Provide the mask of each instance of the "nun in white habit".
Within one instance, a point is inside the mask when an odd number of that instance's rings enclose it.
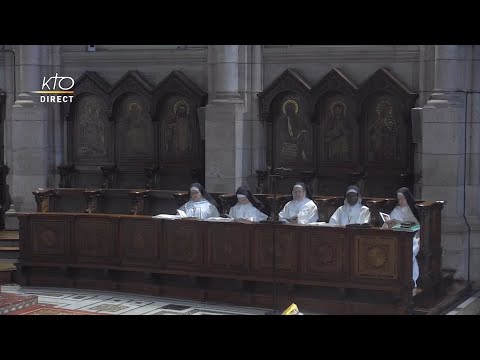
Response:
[[[296,224],[306,224],[318,221],[318,211],[317,206],[311,199],[307,188],[304,183],[295,183],[292,192],[293,200],[287,203],[279,214],[279,219]]]
[[[236,192],[237,200],[238,200],[237,204],[230,209],[229,214],[236,222],[249,223],[262,221],[267,220],[268,216],[265,212],[265,207],[251,192],[251,191],[244,187],[239,187]]]
[[[397,203],[390,215],[390,220],[386,221],[383,227],[388,227],[390,228],[397,224],[404,222],[414,222],[415,224],[419,224],[419,217],[418,212],[415,206],[415,200],[412,194],[408,188],[403,187],[397,190]],[[415,286],[419,276],[419,266],[416,257],[419,251],[420,243],[420,234],[418,230],[413,237],[413,268],[412,275]]]
[[[219,217],[220,215],[217,208],[217,203],[209,193],[203,188],[201,184],[197,183],[193,183],[190,187],[190,200],[180,207],[179,209],[185,212],[187,217],[192,217],[202,219],[206,219],[212,217]]]
[[[368,207],[362,205],[362,198],[358,187],[354,185],[347,187],[346,196],[344,201],[344,205],[340,206],[334,213],[329,220],[329,224],[344,226],[348,224],[357,224],[368,223],[370,220],[370,212]]]

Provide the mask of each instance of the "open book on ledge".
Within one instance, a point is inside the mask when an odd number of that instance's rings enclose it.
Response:
[[[153,217],[153,218],[162,219],[166,219],[175,220],[188,217],[187,216],[186,213],[182,210],[177,210],[177,214],[173,215],[169,214],[161,214],[154,216]]]
[[[417,224],[407,227],[401,225],[403,224],[397,224],[392,227],[392,230],[396,231],[400,231],[415,232],[419,230],[421,225]]]

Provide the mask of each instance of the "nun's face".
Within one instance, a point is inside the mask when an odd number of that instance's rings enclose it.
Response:
[[[305,196],[305,192],[303,188],[301,187],[294,187],[292,193],[294,201],[295,200],[303,200],[303,199]]]
[[[399,202],[400,207],[404,207],[407,206],[407,202],[405,196],[402,194],[397,194],[398,204]]]
[[[245,205],[250,203],[250,202],[247,197],[240,197],[239,199],[238,197],[238,201],[241,205]]]
[[[358,194],[353,192],[349,192],[351,193],[348,193],[346,197],[347,197],[347,202],[352,206],[354,206],[358,201]]]
[[[193,190],[190,190],[190,196],[192,201],[198,201],[200,200],[202,195],[201,196],[201,192],[195,189],[191,189]]]

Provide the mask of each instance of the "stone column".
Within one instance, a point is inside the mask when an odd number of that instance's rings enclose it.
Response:
[[[480,46],[474,45],[472,48],[472,60],[471,91],[468,98],[467,105],[467,135],[466,190],[466,216],[470,230],[470,252],[469,256],[470,266],[470,276],[473,281],[480,282],[480,140]]]
[[[252,45],[251,68],[251,111],[250,111],[252,122],[252,168],[251,175],[255,175],[255,186],[251,188],[255,190],[256,182],[256,174],[254,170],[265,169],[266,165],[266,140],[264,123],[261,122],[260,115],[258,94],[263,90],[263,62],[262,45]]]
[[[18,85],[19,94],[15,103],[12,107],[11,150],[11,163],[7,164],[10,168],[9,185],[12,202],[15,211],[35,211],[36,205],[32,192],[39,187],[45,188],[47,184],[48,166],[48,126],[46,106],[38,102],[39,98],[30,92],[40,90],[43,77],[41,66],[42,45],[22,45],[19,52],[18,63],[20,78]]]
[[[457,270],[456,277],[465,279],[467,275],[468,229],[464,216],[465,172],[465,159],[466,91],[465,74],[470,62],[466,60],[466,46],[458,45],[436,45],[435,50],[435,79],[433,92],[422,111],[422,153],[421,157],[422,177],[422,198],[426,200],[445,200],[446,204],[442,213],[442,232],[443,268],[453,268]]]
[[[238,63],[239,45],[219,45],[210,50],[212,56],[211,63],[213,67],[214,85],[215,89],[211,92],[214,96],[209,99],[205,114],[205,177],[207,190],[211,192],[232,192],[242,184],[243,176],[243,125],[244,103],[238,92],[239,72]]]
[[[215,100],[227,99],[231,99],[235,100],[239,98],[238,88],[239,84],[238,67],[239,69],[239,45],[220,45],[215,47],[216,49],[216,57],[215,82]]]

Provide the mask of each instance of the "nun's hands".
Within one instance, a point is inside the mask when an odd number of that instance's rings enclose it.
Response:
[[[392,227],[398,223],[400,223],[400,221],[393,219],[391,219],[385,222],[390,229]]]
[[[296,224],[298,223],[298,217],[294,216],[296,217],[293,217],[287,220],[291,223]]]

